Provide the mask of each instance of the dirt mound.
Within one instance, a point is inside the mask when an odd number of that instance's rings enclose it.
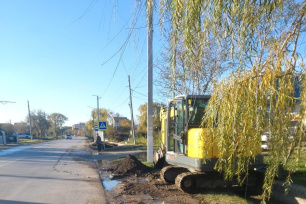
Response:
[[[125,158],[122,162],[116,165],[113,169],[113,173],[118,174],[124,174],[128,175],[135,174],[139,175],[140,174],[146,173],[152,170],[148,167],[138,160],[135,156],[131,155],[129,155],[125,157]]]

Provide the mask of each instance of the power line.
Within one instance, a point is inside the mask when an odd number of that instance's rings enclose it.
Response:
[[[118,68],[123,56],[125,50],[128,42],[129,42],[131,35],[133,32],[133,30],[131,30],[128,35],[123,45],[107,60],[100,66],[102,66],[109,61],[116,55],[121,51],[123,50],[123,52],[121,52],[120,57],[117,64],[110,81],[105,90],[103,94],[102,93],[102,97],[108,89],[110,85],[113,80]],[[134,18],[133,23],[132,22],[133,28],[135,26],[139,18],[141,12],[140,11],[142,11],[143,7],[143,4],[139,10],[139,11],[138,15]]]
[[[146,101],[147,99],[145,95],[145,98],[141,98],[134,95],[133,97],[143,101]]]
[[[121,92],[117,92],[118,94],[116,98],[112,98],[114,99],[111,101],[115,102],[120,98],[118,97],[122,96],[122,94],[126,91],[127,87],[124,88],[124,90],[123,88]]]
[[[132,28],[128,35],[124,43],[123,44],[114,54],[101,64],[102,67],[104,65],[109,61],[115,56],[125,47],[126,47],[126,45],[129,40],[132,33],[133,33],[133,29]],[[136,24],[138,20],[140,15],[139,15],[140,13],[136,16],[134,16],[134,19],[132,23],[132,27],[134,27]],[[140,9],[140,11],[143,9],[143,5]],[[115,35],[114,39],[116,37]]]
[[[149,27],[147,25],[145,26],[134,28],[125,28],[128,29],[144,29]],[[154,24],[151,26],[155,27],[153,26],[159,26],[159,23]],[[163,23],[167,23],[171,21],[169,20],[168,20]]]
[[[126,103],[129,98],[128,96],[123,102],[114,108],[112,109],[116,109],[121,106],[125,103]]]
[[[160,56],[161,53],[164,47],[163,45],[162,48],[161,46],[157,53],[155,57],[154,56],[154,61],[157,60],[158,56]],[[136,88],[141,88],[139,86],[140,84],[143,80],[147,73],[145,72],[139,83],[135,86],[133,90],[138,89]],[[147,86],[148,85],[145,85],[141,87]],[[144,71],[146,70],[144,69],[143,69]]]
[[[78,18],[72,22],[71,21],[70,25],[81,19],[86,15],[87,15],[87,14],[94,6],[97,2],[97,0],[93,0],[90,4],[86,9],[82,15]]]
[[[146,95],[141,93],[134,90],[131,90],[134,92],[146,97]]]
[[[104,50],[111,42],[113,42],[114,38],[115,40],[119,34],[123,31],[125,27],[128,23],[128,22],[120,29],[120,31],[107,43],[104,47],[104,49],[103,47],[101,51],[105,51]],[[130,20],[132,16],[133,15],[131,15],[128,21],[131,21]],[[104,64],[106,63],[101,63],[103,64],[101,66]]]

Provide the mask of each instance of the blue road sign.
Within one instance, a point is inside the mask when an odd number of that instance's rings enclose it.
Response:
[[[100,122],[99,123],[99,129],[102,130],[107,130],[107,122],[106,121],[102,121]]]
[[[98,125],[94,125],[95,132],[96,131],[98,131]]]

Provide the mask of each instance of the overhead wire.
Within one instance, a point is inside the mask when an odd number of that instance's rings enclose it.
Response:
[[[141,73],[145,71],[145,69],[142,69],[138,75],[136,76],[135,76],[138,69],[142,60],[142,58],[140,57],[138,57],[138,61],[135,68],[134,67],[133,76],[134,80],[137,80],[137,77],[141,75]],[[144,50],[146,46],[146,39],[144,39],[142,47],[140,53],[144,53]]]
[[[82,15],[78,18],[70,23],[69,25],[71,25],[76,22],[83,18],[86,14],[87,16],[87,14],[94,6],[97,2],[97,0],[92,0],[92,1],[88,7],[86,9]]]
[[[123,105],[126,101],[127,100],[130,98],[128,96],[124,101],[115,107],[114,110]]]
[[[129,40],[131,35],[133,31],[133,30],[132,28],[130,32],[129,32],[127,37],[125,41],[122,45],[114,54],[101,64],[101,66],[105,65],[108,62],[122,50],[126,45]],[[135,24],[136,24],[139,17],[139,14],[136,16],[135,15],[136,14],[132,15],[133,16],[135,17],[134,18],[132,22],[132,25],[135,26]],[[116,38],[119,35],[117,34],[112,40]],[[141,6],[140,9],[143,9],[143,6]],[[124,28],[123,26],[122,30]],[[136,17],[136,21],[135,20]]]
[[[157,55],[155,56],[153,61],[157,60],[158,56],[160,55],[162,50],[164,47],[165,46],[161,46],[157,53]],[[143,77],[141,79],[138,84],[134,87],[134,90],[141,87],[139,87],[139,86],[142,81],[143,83],[143,78],[145,77],[147,73],[144,73]],[[147,69],[143,69],[144,71]],[[156,83],[156,78],[155,81]],[[143,87],[146,85],[142,86]]]
[[[119,12],[118,13],[116,8],[116,15],[115,16],[119,15],[123,20],[126,24],[128,22],[121,16]],[[125,66],[124,61],[121,61],[121,58],[120,58],[119,62],[122,62],[123,67],[124,67],[125,72],[127,73],[126,67]],[[115,25],[116,33],[118,33],[117,26],[117,22],[115,18]],[[118,47],[119,45],[118,36],[117,34],[117,38],[116,36]],[[120,56],[123,55],[123,50],[121,50]],[[125,51],[125,48],[124,49]]]
[[[105,20],[105,18],[103,18],[103,14],[105,13],[104,10],[102,10],[101,15],[101,17],[99,23],[99,30],[101,28],[102,20],[102,19]],[[107,1],[104,1],[104,6],[102,6],[102,9],[106,8],[105,3],[106,5]]]
[[[140,98],[136,96],[133,96],[133,97],[141,100],[146,101],[147,98]]]
[[[102,96],[105,94],[113,80],[118,68],[120,63],[122,62],[122,64],[125,70],[126,74],[128,74],[128,71],[125,65],[125,63],[123,63],[122,58],[124,54],[131,37],[132,34],[135,33],[133,27],[135,28],[135,26],[139,18],[139,14],[140,14],[142,10],[144,5],[142,4],[138,10],[138,14],[136,10],[133,15],[131,15],[128,21],[125,21],[125,24],[117,34],[111,40],[103,49],[104,50],[113,40],[118,38],[119,34],[121,33],[132,17],[133,16],[135,17],[134,18],[132,22],[132,28],[129,28],[130,30],[127,37],[125,41],[119,49],[109,58],[105,61],[103,62],[101,66],[103,66],[112,59],[119,53],[120,53],[120,57],[117,63],[117,65],[114,71],[111,79]],[[140,86],[141,83],[145,77],[147,73],[146,73],[146,69],[143,69],[140,73],[136,75],[138,69],[140,64],[143,59],[139,57],[137,62],[137,66],[133,66],[133,73],[134,79],[135,79],[142,75],[141,79],[140,80],[139,82],[132,91],[136,93],[145,97],[146,97],[146,95],[134,90],[136,89],[147,86],[148,85],[144,85]],[[154,62],[160,55],[161,51],[164,46],[161,46],[155,57]],[[124,104],[128,98],[121,103],[117,106],[114,108],[116,109]],[[141,52],[142,54],[145,47],[146,42],[145,39],[142,47]],[[122,89],[122,90],[118,96],[115,101],[117,100],[126,89]],[[141,100],[145,100],[145,99],[135,96],[133,97],[137,98]],[[156,79],[155,78],[154,83],[158,80]],[[137,45],[140,42],[138,41]],[[141,72],[145,72],[145,73],[141,74],[143,73]],[[145,28],[147,27],[142,27]],[[129,71],[131,70],[130,68]]]
[[[141,93],[134,90],[131,90],[134,92],[146,97],[146,95]]]
[[[133,30],[131,30],[128,35],[124,43],[116,53],[114,54],[107,60],[102,64],[102,66],[110,60],[116,55],[123,49],[125,49],[122,51],[125,51],[127,44],[128,43]],[[105,89],[104,94],[103,92],[102,96],[105,94],[114,78],[115,74],[116,73],[123,56],[124,52],[121,52],[120,57],[117,64],[110,81],[106,88]],[[140,11],[136,17],[135,16],[132,24],[134,26],[135,26],[137,22],[140,15]],[[143,5],[142,5],[139,10],[141,11],[143,9]]]
[[[122,89],[122,91],[120,93],[118,92],[119,93],[115,99],[113,98],[115,100],[111,100],[113,101],[112,105],[113,104],[117,101],[119,100],[117,99],[121,98],[119,97],[123,95],[122,94],[126,91],[127,87],[124,88],[126,89]]]

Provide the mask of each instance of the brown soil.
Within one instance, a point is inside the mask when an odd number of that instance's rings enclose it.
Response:
[[[141,163],[136,157],[132,155],[128,155],[123,161],[117,164],[114,164],[111,162],[108,163],[107,171],[102,172],[102,176],[103,186],[105,181],[109,180],[110,174],[112,179],[116,179],[120,183],[114,188],[110,190],[106,190],[107,201],[114,204],[121,203],[129,203],[131,204],[138,203],[205,203],[196,195],[190,195],[177,190],[174,185],[166,184],[159,178],[159,173]]]
[[[115,165],[111,168],[108,169],[111,170],[113,174],[116,174],[131,175],[133,174],[142,175],[151,171],[152,169],[148,167],[138,160],[135,156],[131,155],[128,155],[122,162],[116,165]]]
[[[143,164],[134,156],[129,155],[120,162],[118,162],[111,160],[98,160],[97,162],[101,177],[102,183],[105,189],[105,196],[108,203],[116,204],[123,203],[135,204],[138,203],[153,203],[157,204],[166,203],[172,204],[181,203],[211,203],[211,197],[217,196],[212,203],[239,203],[242,201],[240,200],[231,201],[227,202],[228,197],[234,197],[247,198],[241,203],[248,203],[259,204],[261,201],[260,191],[256,190],[245,192],[245,188],[237,187],[233,187],[224,189],[204,190],[196,194],[188,194],[178,190],[174,184],[168,184],[161,180],[160,177],[159,171],[148,167]],[[265,203],[272,204],[283,204],[292,203],[296,204],[300,203],[297,199],[292,199],[288,202],[282,199],[281,200],[272,198]],[[109,182],[113,182],[113,181],[117,183],[113,187],[107,188]]]
[[[196,194],[188,194],[178,190],[174,184],[168,184],[161,180],[160,177],[159,171],[148,167],[143,164],[134,156],[128,155],[125,159],[118,163],[112,161],[108,161],[103,164],[106,166],[100,167],[101,178],[103,185],[105,188],[105,193],[108,203],[127,203],[131,204],[138,203],[176,203],[210,203],[205,200],[205,195],[213,192],[204,191]],[[243,197],[245,196],[244,190],[238,189],[230,189],[214,190],[213,194],[217,193],[228,195],[237,195]],[[247,196],[250,203],[260,203],[260,198],[255,198],[258,194],[256,196],[252,195]],[[113,182],[111,181],[118,182],[112,189],[108,189],[108,182]]]

